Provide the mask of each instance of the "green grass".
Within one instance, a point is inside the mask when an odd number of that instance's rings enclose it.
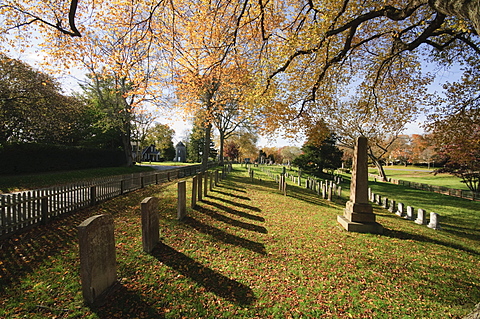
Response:
[[[413,167],[411,166],[406,167],[400,166],[387,166],[384,168],[387,176],[396,179],[431,185],[438,186],[443,186],[449,188],[457,189],[468,190],[468,188],[465,184],[461,182],[461,179],[452,175],[444,173],[435,175],[432,171],[424,168]],[[375,174],[378,172],[375,168],[370,168],[369,172]]]
[[[41,188],[62,184],[71,183],[81,180],[87,180],[99,177],[127,174],[149,171],[153,170],[151,167],[134,166],[132,167],[121,167],[99,168],[70,171],[65,171],[36,174],[14,175],[0,176],[0,193],[5,193],[30,189]]]
[[[250,182],[245,169],[235,165],[236,170],[194,209],[188,209],[188,218],[183,222],[176,221],[176,183],[148,187],[29,231],[0,243],[0,317],[11,318],[319,318],[460,318],[469,312],[480,299],[480,255],[479,204],[446,197],[441,200],[446,209],[443,213],[448,219],[442,221],[443,230],[436,231],[400,218],[375,206],[376,219],[385,227],[384,235],[363,234],[346,232],[336,223],[336,215],[342,214],[346,199],[336,199],[332,202],[319,199],[317,195],[290,183],[286,197],[278,192],[277,185],[259,170],[255,171],[255,182]],[[119,286],[102,306],[88,307],[83,304],[81,293],[76,228],[86,217],[107,212],[114,216]],[[142,252],[139,207],[141,200],[149,196],[158,196],[162,240],[150,255]],[[393,192],[397,195],[406,191],[395,185],[379,183],[372,185],[378,191]],[[409,196],[428,199],[431,194],[413,190]],[[191,189],[191,179],[187,179],[187,189]]]

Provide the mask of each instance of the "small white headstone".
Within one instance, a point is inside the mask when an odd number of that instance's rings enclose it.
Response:
[[[414,219],[414,208],[410,206],[407,206],[405,219],[412,220]]]
[[[430,215],[430,223],[426,226],[428,227],[437,230],[441,229],[440,225],[439,224],[439,215],[437,213],[431,212]]]
[[[401,217],[404,215],[404,204],[400,202],[399,201],[397,210],[396,215],[397,215]]]
[[[425,210],[422,209],[418,209],[417,214],[417,220],[416,218],[415,223],[422,225],[424,225],[426,224],[425,213],[426,213]]]

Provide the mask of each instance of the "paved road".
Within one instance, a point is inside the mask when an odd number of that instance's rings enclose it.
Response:
[[[183,166],[177,166],[163,165],[159,165],[141,164],[136,164],[139,166],[151,167],[157,170],[168,170],[173,169],[180,168]]]
[[[402,168],[396,168],[384,167],[385,170],[391,170],[406,171],[423,172],[433,172],[433,170],[416,169]]]

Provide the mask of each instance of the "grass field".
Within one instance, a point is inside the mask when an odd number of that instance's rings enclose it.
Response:
[[[386,175],[391,178],[408,181],[420,183],[437,186],[443,186],[448,188],[468,190],[468,188],[465,184],[461,182],[461,179],[452,175],[444,173],[435,175],[433,172],[433,169],[429,170],[424,168],[420,168],[411,166],[406,167],[400,166],[388,166],[384,167]],[[376,174],[377,170],[374,168],[370,168],[369,172]]]
[[[336,216],[343,213],[346,197],[329,202],[321,199],[315,194],[290,183],[286,197],[279,193],[276,184],[260,171],[255,172],[256,179],[251,183],[244,168],[236,166],[234,172],[194,209],[188,209],[188,218],[182,222],[176,221],[176,183],[148,187],[29,231],[0,243],[0,317],[9,318],[301,318],[460,318],[469,312],[480,299],[480,227],[479,204],[447,197],[431,200],[451,209],[444,210],[443,230],[436,231],[400,218],[375,206],[376,219],[386,228],[383,235],[349,233],[341,229],[336,221]],[[119,286],[102,306],[88,307],[83,304],[81,292],[76,228],[86,217],[107,212],[114,216]],[[162,239],[151,255],[142,253],[139,208],[141,200],[149,196],[158,196]],[[395,185],[376,183],[374,189],[400,195],[406,191]],[[432,194],[414,190],[410,197],[428,199]]]

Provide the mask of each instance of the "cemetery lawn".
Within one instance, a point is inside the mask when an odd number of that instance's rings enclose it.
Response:
[[[462,183],[460,178],[454,176],[446,173],[436,174],[436,176],[433,172],[434,168],[430,169],[423,168],[412,166],[405,167],[400,165],[396,166],[385,166],[384,169],[387,176],[396,179],[413,182],[456,189],[469,190],[465,183]],[[371,167],[369,170],[370,173],[377,174],[377,169]]]
[[[372,185],[376,191],[405,196],[405,201],[423,199],[422,205],[435,205],[423,209],[440,209],[442,230],[436,231],[401,218],[374,205],[377,221],[385,227],[384,235],[352,233],[344,231],[336,221],[337,215],[343,214],[349,180],[343,184],[343,196],[330,202],[321,199],[314,193],[290,183],[287,188],[288,196],[279,193],[277,184],[257,168],[253,183],[244,168],[234,166],[235,170],[194,209],[188,209],[188,217],[182,223],[176,220],[176,182],[148,187],[22,233],[0,243],[0,318],[300,318],[461,318],[471,311],[480,300],[480,203],[414,190],[400,189],[398,185],[379,183]],[[103,304],[89,307],[84,305],[81,291],[76,227],[89,216],[106,213],[112,214],[115,221],[118,284]],[[142,252],[140,216],[140,202],[147,196],[159,196],[161,241],[150,255]],[[187,181],[187,203],[190,204],[191,177]]]

